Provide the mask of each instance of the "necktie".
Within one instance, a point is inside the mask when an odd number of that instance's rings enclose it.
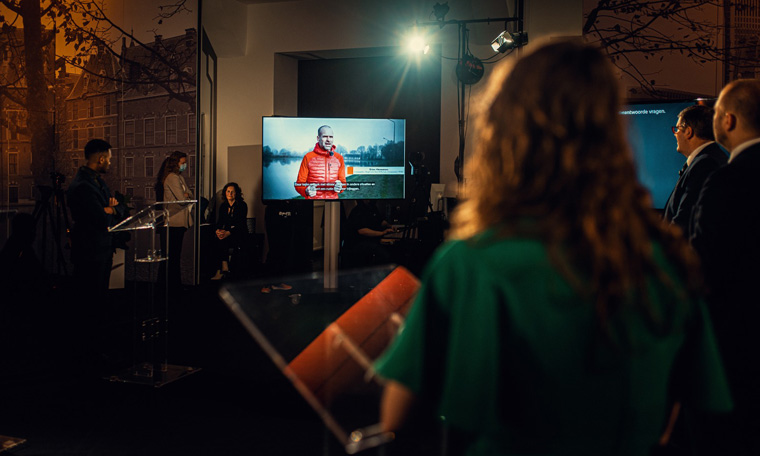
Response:
[[[688,163],[684,163],[683,167],[679,170],[679,177],[683,175],[683,174],[689,166]]]

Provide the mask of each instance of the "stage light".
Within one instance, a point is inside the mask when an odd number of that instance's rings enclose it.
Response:
[[[411,35],[408,41],[407,49],[412,53],[422,53],[427,54],[431,48],[427,42],[427,38],[423,35],[416,31]]]
[[[448,2],[442,4],[438,3],[435,4],[433,13],[437,21],[441,22],[445,20],[445,17],[449,11]]]
[[[515,32],[511,33],[507,31],[503,31],[492,41],[491,45],[494,51],[502,53],[507,51],[527,44],[528,40],[527,32]]]

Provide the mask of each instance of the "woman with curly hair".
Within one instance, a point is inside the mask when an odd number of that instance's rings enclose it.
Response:
[[[709,320],[696,292],[696,262],[685,241],[652,211],[650,197],[637,180],[621,117],[621,92],[610,64],[599,50],[570,40],[546,45],[516,62],[513,69],[498,68],[484,96],[486,108],[479,125],[480,140],[468,171],[468,196],[453,215],[453,238],[438,251],[424,272],[421,288],[402,331],[375,367],[388,381],[382,403],[381,419],[384,430],[397,430],[414,398],[421,400],[462,439],[467,455],[558,454],[647,455],[662,433],[674,398],[696,409],[727,412],[732,406]]]
[[[216,254],[217,273],[211,280],[217,280],[221,278],[223,273],[229,273],[229,259],[235,250],[242,248],[248,231],[246,221],[248,209],[247,205],[243,199],[242,190],[236,182],[229,182],[223,187],[222,194],[225,199],[218,209],[215,235],[214,240],[214,250]]]

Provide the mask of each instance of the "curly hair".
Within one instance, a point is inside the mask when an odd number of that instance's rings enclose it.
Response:
[[[179,173],[179,163],[182,158],[187,158],[188,155],[184,152],[180,151],[173,151],[162,163],[158,173],[156,183],[154,184],[154,188],[156,196],[156,201],[162,201],[164,196],[164,182],[169,174],[174,173]]]
[[[506,65],[497,69],[483,97],[486,109],[479,120],[479,139],[475,155],[468,166],[468,197],[453,214],[453,237],[466,239],[493,228],[500,235],[526,235],[542,238],[554,263],[580,291],[594,301],[599,321],[604,326],[611,311],[635,297],[645,295],[645,278],[652,274],[663,280],[670,280],[653,259],[653,241],[659,242],[690,288],[695,279],[696,260],[679,231],[663,224],[652,208],[650,196],[638,181],[621,118],[621,92],[610,64],[598,49],[575,41],[551,43],[519,60],[511,70]],[[635,300],[649,314],[648,302]],[[580,280],[571,270],[580,271],[585,280]]]
[[[243,201],[243,195],[240,187],[237,183],[233,182],[228,182],[230,183],[225,184],[223,188],[222,189],[222,194],[226,199],[226,192],[228,187],[233,187],[235,191],[235,199],[238,200]]]

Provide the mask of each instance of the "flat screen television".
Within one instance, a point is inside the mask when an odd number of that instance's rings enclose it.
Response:
[[[262,200],[269,201],[306,199],[319,200],[350,199],[403,199],[405,195],[405,119],[280,117],[262,117],[262,179],[263,185]],[[332,133],[332,146],[318,147],[318,131],[326,125]],[[336,180],[342,181],[336,186]]]
[[[621,113],[628,125],[628,138],[633,154],[639,180],[650,191],[653,201],[653,208],[658,209],[663,209],[678,179],[678,173],[685,161],[685,157],[676,151],[676,141],[672,132],[671,127],[676,125],[678,114],[687,107],[697,104],[696,100],[689,101],[677,101],[655,102],[628,104]]]

